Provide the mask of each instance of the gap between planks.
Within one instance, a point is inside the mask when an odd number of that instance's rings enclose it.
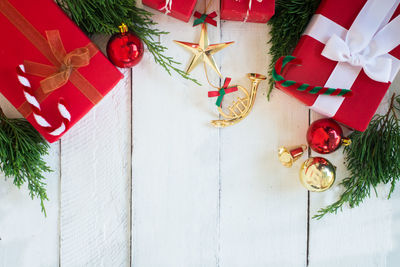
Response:
[[[58,234],[58,266],[61,267],[61,201],[62,197],[61,192],[62,192],[61,188],[62,170],[62,145],[62,141],[61,139],[57,142],[59,142],[59,163],[58,161],[59,167],[59,175],[58,194],[59,198],[58,199]]]
[[[307,234],[306,240],[307,244],[306,245],[306,266],[308,267],[309,265],[309,258],[310,252],[309,254],[310,244],[310,202],[310,193],[308,190],[307,195],[307,223],[306,236]],[[309,110],[308,113],[308,126],[312,125],[311,124],[311,110]],[[311,156],[311,150],[309,146],[307,148],[307,155],[309,159]]]
[[[128,162],[130,162],[130,171],[129,169],[130,176],[129,183],[130,191],[129,189],[130,194],[129,199],[129,231],[129,266],[132,266],[132,244],[133,240],[132,239],[133,217],[133,211],[132,207],[133,205],[132,201],[133,195],[132,181],[133,177],[132,163],[133,157],[133,125],[133,70],[132,67],[129,73],[130,77],[130,97],[131,101],[130,112],[130,122],[131,120],[130,126],[131,124],[130,131],[130,138],[131,142],[130,147],[131,145],[130,154],[130,158]]]

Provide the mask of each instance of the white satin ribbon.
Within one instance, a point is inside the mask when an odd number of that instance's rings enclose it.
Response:
[[[312,19],[304,34],[309,36],[327,45],[322,54],[338,62],[325,85],[326,87],[351,88],[354,82],[363,68],[367,74],[388,82],[393,80],[400,69],[400,60],[388,54],[394,48],[400,44],[400,32],[399,17],[388,23],[400,2],[400,0],[368,0],[348,31],[344,28],[331,20],[319,14],[315,15]],[[316,111],[329,117],[334,117],[344,100],[344,97],[320,95],[316,100],[311,108]],[[341,52],[336,53],[332,51],[337,49]],[[378,68],[382,66],[383,70]]]
[[[392,60],[387,54],[400,44],[400,17],[398,17],[380,29],[382,23],[394,6],[398,6],[398,1],[394,0],[369,0],[365,5],[357,17],[344,39],[334,34],[329,39],[322,53],[322,55],[332,60],[340,62],[346,62],[354,66],[359,66],[363,68],[365,73],[372,79],[381,82],[385,83],[389,82],[392,66]]]
[[[243,21],[243,22],[247,22],[249,15],[250,12],[252,7],[252,0],[249,0],[249,2],[247,12],[245,17]],[[260,3],[264,0],[256,0]]]
[[[169,14],[171,12],[172,6],[172,0],[165,0],[165,5],[161,8],[158,10],[162,11],[160,10],[165,10],[165,14]]]

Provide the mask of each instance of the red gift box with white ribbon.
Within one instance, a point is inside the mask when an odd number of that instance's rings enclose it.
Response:
[[[183,22],[188,22],[191,17],[196,4],[197,0],[142,0],[143,4],[161,12],[180,20],[185,21]]]
[[[90,40],[68,17],[52,0],[21,1],[17,0],[0,0],[0,34],[5,37],[0,44],[0,54],[2,58],[0,62],[0,91],[7,99],[38,131],[44,138],[50,142],[56,141],[71,127],[76,123],[114,87],[123,76],[107,59]]]
[[[274,15],[275,9],[275,0],[221,0],[221,19],[224,20],[251,22],[264,23],[268,22],[270,18]]]
[[[322,0],[320,5],[294,51],[293,55],[302,62],[302,66],[289,66],[284,74],[285,79],[308,84],[336,88],[352,89],[353,97],[347,97],[309,94],[277,85],[278,88],[295,97],[315,111],[338,121],[356,130],[364,131],[372,118],[391,83],[400,69],[400,4],[400,0]]]

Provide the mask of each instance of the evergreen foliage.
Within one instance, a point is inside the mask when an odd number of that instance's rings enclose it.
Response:
[[[320,219],[325,215],[329,213],[336,213],[346,204],[352,208],[358,206],[370,195],[372,188],[377,197],[376,187],[381,184],[390,184],[391,186],[388,199],[395,188],[396,183],[400,177],[400,124],[396,114],[400,109],[400,96],[393,95],[388,112],[384,115],[375,115],[369,126],[365,132],[354,131],[350,136],[352,144],[344,149],[345,159],[345,164],[349,172],[349,176],[343,180],[340,184],[345,190],[336,202],[320,210],[313,218]]]
[[[49,145],[37,131],[24,119],[8,119],[0,109],[0,169],[4,174],[6,178],[14,178],[13,183],[19,188],[26,182],[32,199],[35,197],[40,198],[42,211],[46,216],[44,201],[48,199],[46,192],[43,172],[49,172],[51,171],[41,157],[48,154]]]
[[[268,23],[270,26],[270,38],[269,42],[271,45],[270,53],[272,57],[269,69],[270,77],[272,77],[272,73],[275,63],[280,57],[290,55],[297,44],[308,23],[313,15],[321,0],[277,0],[276,5],[275,14]],[[269,85],[268,100],[274,86],[274,80],[270,78]]]
[[[118,26],[124,23],[128,26],[129,30],[133,31],[146,45],[149,51],[153,56],[156,63],[159,64],[171,75],[171,71],[176,72],[184,78],[192,81],[198,84],[196,80],[192,78],[184,71],[177,67],[180,64],[171,57],[165,55],[167,48],[161,44],[159,40],[161,36],[168,33],[154,28],[158,24],[151,19],[152,13],[140,8],[136,7],[136,0],[55,0],[58,4],[82,30],[89,34],[98,33],[111,34],[119,32]]]

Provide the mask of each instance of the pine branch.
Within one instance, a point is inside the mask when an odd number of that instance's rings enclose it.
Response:
[[[400,176],[400,144],[400,125],[396,113],[400,107],[400,96],[393,95],[388,112],[384,115],[376,115],[365,132],[353,132],[350,136],[352,144],[344,149],[345,159],[345,164],[350,174],[339,184],[345,188],[345,190],[336,202],[320,210],[313,218],[320,219],[328,213],[336,213],[340,210],[341,211],[344,205],[349,205],[350,209],[360,205],[365,199],[370,197],[372,188],[377,197],[377,186],[381,184],[390,184],[391,186],[388,198],[390,197]]]
[[[271,38],[269,42],[271,45],[270,54],[272,57],[269,69],[270,77],[272,76],[272,71],[277,60],[283,56],[290,55],[297,44],[299,40],[320,2],[320,0],[276,0],[276,10],[275,14],[268,23],[270,26],[270,34]],[[268,99],[270,99],[270,95],[274,87],[274,80],[270,78],[269,85]]]
[[[152,13],[140,8],[136,7],[136,0],[130,0],[56,0],[57,3],[83,31],[89,34],[98,33],[111,34],[119,32],[118,26],[123,22],[145,43],[149,51],[153,56],[156,63],[160,65],[171,75],[172,70],[184,78],[199,84],[200,83],[178,67],[181,64],[165,54],[168,49],[159,42],[161,36],[169,33],[153,28],[157,23],[151,20]]]
[[[0,169],[4,174],[6,178],[13,177],[13,182],[19,189],[25,182],[27,184],[31,198],[40,198],[42,211],[46,215],[44,201],[48,199],[45,187],[43,172],[51,172],[51,170],[42,159],[43,156],[48,154],[49,145],[37,131],[24,119],[8,119],[0,109]]]

